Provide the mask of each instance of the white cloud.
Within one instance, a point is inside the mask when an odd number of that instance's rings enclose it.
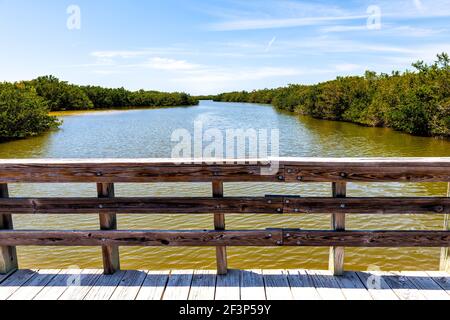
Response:
[[[269,29],[284,28],[306,26],[323,25],[323,24],[335,21],[354,20],[360,20],[365,19],[369,16],[365,15],[343,16],[317,17],[296,18],[260,19],[237,20],[218,23],[211,25],[211,29],[217,31],[227,31],[246,30]]]
[[[178,60],[166,58],[157,57],[153,57],[155,58],[151,58],[148,62],[143,63],[142,66],[154,69],[170,71],[175,71],[192,70],[197,69],[201,67],[200,65],[190,63],[184,60]]]
[[[342,63],[344,64],[339,64],[335,66],[336,71],[343,72],[348,72],[358,70],[362,68],[361,66],[357,64],[347,63]]]
[[[91,53],[92,56],[98,58],[129,58],[148,55],[149,53],[146,51],[96,51]]]

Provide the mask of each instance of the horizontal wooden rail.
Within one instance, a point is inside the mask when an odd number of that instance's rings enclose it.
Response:
[[[227,270],[226,246],[299,246],[330,247],[330,270],[338,276],[344,272],[344,247],[442,247],[441,270],[449,269],[450,231],[448,225],[450,210],[450,197],[347,197],[347,182],[450,182],[450,158],[378,158],[364,159],[342,158],[270,158],[261,160],[209,160],[203,161],[156,159],[86,160],[0,160],[0,216],[0,273],[6,273],[17,267],[15,246],[102,246],[105,273],[113,273],[120,269],[119,246],[209,246],[216,247],[218,274],[225,274]],[[346,231],[346,214],[443,214],[446,220],[444,230],[436,231]],[[332,220],[331,230],[270,229],[266,230],[225,230],[225,214],[331,214]],[[214,230],[179,231],[175,230],[118,231],[116,214],[214,214]],[[333,192],[329,197],[303,197],[286,195],[259,197],[224,197],[224,182],[282,182],[286,183],[323,182],[331,183]],[[100,231],[59,231],[13,230],[12,216],[29,214],[95,214],[100,216]],[[114,197],[114,183],[158,183],[162,182],[212,183],[212,197]],[[98,198],[8,198],[7,188],[9,183],[96,183]]]
[[[7,246],[199,246],[306,246],[323,247],[334,246],[357,247],[437,247],[450,246],[450,231],[327,231],[287,229],[270,229],[266,230],[219,231],[215,230],[173,231],[162,230],[142,231],[11,231],[0,231],[0,244]]]
[[[381,158],[365,159],[331,158],[272,158],[267,160],[241,161],[237,160],[217,161],[167,160],[150,159],[132,160],[0,160],[0,183],[110,183],[155,182],[210,182],[216,180],[224,182],[374,182],[450,182],[450,158],[399,158],[385,159]],[[269,168],[273,169],[270,173]]]
[[[345,213],[352,214],[450,214],[450,197],[408,197],[404,198],[386,197],[335,198],[319,197],[275,197],[243,197],[209,198],[205,197],[191,198],[151,198],[147,197],[129,198],[8,198],[0,199],[0,214],[95,214],[111,211],[122,214],[209,214],[213,213],[230,214],[313,214]]]

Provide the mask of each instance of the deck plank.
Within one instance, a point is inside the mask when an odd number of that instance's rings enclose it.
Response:
[[[370,294],[374,300],[399,300],[399,298],[394,292],[384,279],[381,274],[377,274],[376,272],[356,272],[357,275]]]
[[[84,300],[109,300],[125,274],[125,271],[119,271],[112,275],[101,275],[94,284],[85,297]]]
[[[186,300],[188,299],[193,276],[193,270],[173,270],[170,274],[166,289],[163,296],[163,300]]]
[[[426,300],[426,297],[422,294],[421,294],[419,289],[413,284],[411,280],[397,272],[387,272],[383,274],[383,277],[394,292],[401,300]]]
[[[0,287],[0,300],[5,300],[7,299],[24,284],[32,277],[36,274],[37,270],[19,270],[10,276],[5,280],[3,282]]]
[[[91,270],[87,269],[82,271],[79,275],[79,277],[71,277],[69,280],[69,286],[65,292],[61,296],[58,300],[83,300],[88,293],[104,271],[100,270]]]
[[[189,300],[214,300],[215,294],[216,285],[217,271],[207,270],[196,270],[194,272],[190,291],[189,296]]]
[[[216,289],[215,296],[215,300],[240,300],[240,280],[241,274],[240,270],[228,270],[228,273],[225,275],[217,275]]]
[[[37,271],[33,277],[32,277],[26,282],[7,299],[10,300],[32,300],[51,280],[62,270],[58,269],[53,270],[41,270]]]
[[[287,270],[288,274],[287,278],[291,288],[292,296],[293,294],[293,299],[298,300],[320,300],[321,298],[314,284],[311,276],[307,274],[305,270]]]
[[[434,281],[443,289],[449,294],[450,294],[450,273],[448,273],[440,271],[428,271],[427,273],[432,279]]]
[[[258,269],[252,270],[246,270],[242,271],[241,280],[241,300],[266,300],[266,295],[262,271]]]
[[[10,276],[18,270],[14,270],[5,274],[0,274],[0,284],[4,281]]]
[[[147,271],[147,275],[137,296],[136,300],[161,300],[168,281],[170,271]]]
[[[286,270],[263,270],[263,276],[265,287],[267,300],[292,300],[293,297],[287,276],[288,274]]]
[[[341,288],[344,295],[347,300],[373,300],[371,295],[358,276],[355,272],[346,272],[341,276],[336,278],[337,281]]]
[[[79,269],[68,269],[66,270],[62,270],[42,289],[34,298],[34,300],[56,300],[68,289],[68,285],[70,281],[71,277],[77,276],[83,271]]]
[[[110,299],[111,300],[134,300],[137,296],[142,285],[147,275],[147,273],[143,271],[129,270],[125,274],[118,285]]]
[[[346,300],[342,290],[339,285],[338,281],[336,279],[329,271],[309,270],[305,271],[311,276],[313,280],[317,290],[319,294],[323,300]]]
[[[425,296],[429,300],[450,300],[450,296],[441,286],[431,279],[431,278],[426,272],[412,271],[405,271],[400,274],[406,277],[419,289],[421,294]]]

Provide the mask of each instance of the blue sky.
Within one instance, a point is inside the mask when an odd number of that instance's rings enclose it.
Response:
[[[142,88],[169,91],[183,91],[195,94],[204,94],[235,90],[269,88],[295,83],[312,83],[332,79],[339,75],[360,75],[367,69],[383,72],[406,69],[416,60],[432,61],[437,53],[445,51],[450,53],[450,0],[312,1],[278,0],[108,0],[0,0],[0,81],[12,81],[30,79],[41,75],[52,74],[72,83],[100,85],[110,87],[125,87],[133,90]],[[79,20],[73,8],[80,9]]]

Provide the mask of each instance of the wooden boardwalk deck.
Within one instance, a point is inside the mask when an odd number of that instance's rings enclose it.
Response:
[[[0,300],[162,300],[304,300],[319,299],[332,300],[373,300],[432,300],[441,299],[450,300],[450,274],[441,272],[346,272],[343,277],[335,277],[326,271],[300,270],[230,270],[227,276],[218,276],[215,271],[193,270],[149,271],[121,271],[109,276],[103,275],[101,270],[21,270],[5,275],[0,275]]]

